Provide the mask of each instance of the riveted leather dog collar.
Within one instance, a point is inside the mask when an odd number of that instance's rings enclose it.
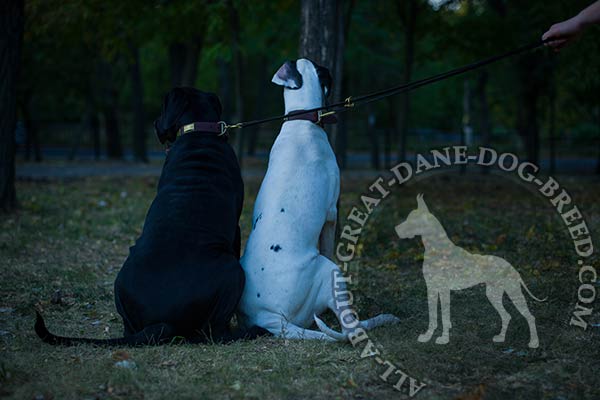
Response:
[[[226,124],[222,121],[218,122],[194,122],[183,126],[179,129],[177,133],[177,137],[181,136],[188,133],[196,132],[215,133],[219,136],[225,135],[226,131]]]
[[[324,124],[333,124],[337,123],[337,117],[332,112],[314,111],[309,111],[304,113],[300,112],[303,110],[296,110],[288,113],[284,119],[284,121],[301,120],[306,120],[312,122],[321,126]]]

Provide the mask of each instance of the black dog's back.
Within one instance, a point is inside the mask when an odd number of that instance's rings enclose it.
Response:
[[[124,322],[125,338],[104,340],[64,338],[49,334],[39,314],[35,332],[48,343],[63,344],[86,343],[116,345],[159,344],[181,335],[191,342],[220,341],[252,336],[267,333],[260,329],[232,334],[229,330],[229,323],[243,292],[245,280],[243,270],[239,264],[240,244],[239,218],[242,210],[244,189],[237,159],[226,138],[209,133],[195,133],[179,136],[169,151],[159,182],[156,196],[147,214],[142,234],[136,242],[115,281],[115,300],[117,309]],[[166,96],[162,115],[155,123],[159,137],[173,139],[173,132],[186,124],[199,121],[215,122],[220,119],[221,108],[216,96],[188,89],[175,89]]]

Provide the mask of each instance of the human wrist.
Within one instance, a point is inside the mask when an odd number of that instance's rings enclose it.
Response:
[[[587,14],[587,10],[583,10],[578,14],[576,16],[572,18],[573,22],[579,31],[583,30],[584,29],[591,24],[593,23]]]

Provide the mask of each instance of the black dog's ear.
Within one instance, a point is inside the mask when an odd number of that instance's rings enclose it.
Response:
[[[175,88],[166,94],[163,101],[161,114],[154,122],[155,131],[159,140],[163,145],[166,141],[174,141],[177,135],[178,121],[188,106],[189,101],[185,92],[180,88]]]
[[[220,100],[218,96],[212,93],[209,93],[208,99],[210,103],[218,117],[216,118],[220,119],[221,118],[222,110],[222,106],[220,102]]]
[[[313,63],[315,67],[320,84],[323,89],[325,96],[328,97],[331,91],[332,83],[332,77],[328,69],[322,66]]]
[[[296,65],[296,61],[286,61],[279,69],[272,78],[272,82],[278,85],[283,86],[290,89],[298,89],[302,87],[303,82],[301,74],[298,71]]]

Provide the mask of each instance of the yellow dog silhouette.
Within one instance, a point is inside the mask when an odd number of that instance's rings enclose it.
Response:
[[[421,193],[417,197],[417,209],[410,212],[406,221],[396,226],[395,231],[401,239],[421,236],[424,247],[423,273],[427,288],[429,316],[429,323],[427,331],[418,337],[419,342],[429,342],[437,326],[437,317],[438,299],[440,300],[442,317],[442,335],[435,340],[436,344],[445,344],[449,343],[450,315],[450,291],[465,289],[481,283],[486,284],[486,295],[501,317],[502,323],[501,332],[493,338],[493,342],[504,342],[507,329],[511,317],[503,305],[503,296],[505,292],[520,313],[525,317],[529,326],[530,334],[529,348],[537,348],[539,343],[534,316],[529,311],[526,300],[521,289],[522,287],[535,300],[543,303],[546,299],[537,299],[529,290],[519,274],[509,262],[497,256],[472,254],[452,243],[438,219],[430,213]]]

